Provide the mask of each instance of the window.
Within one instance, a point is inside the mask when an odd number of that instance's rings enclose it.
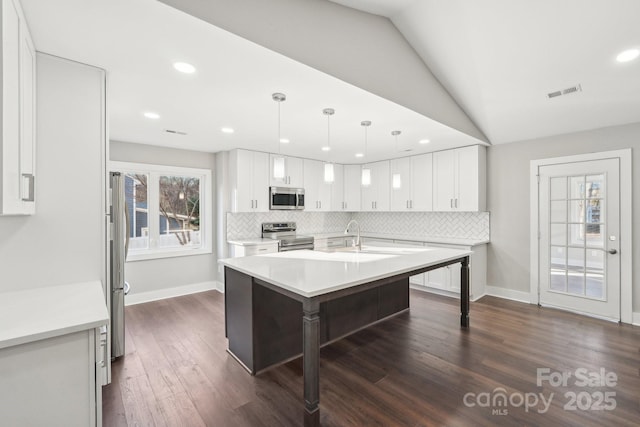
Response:
[[[211,174],[210,170],[117,162],[111,162],[111,170],[122,172],[125,176],[125,197],[130,220],[128,261],[177,256],[211,253],[211,233],[212,227],[208,218],[212,216],[211,201]]]

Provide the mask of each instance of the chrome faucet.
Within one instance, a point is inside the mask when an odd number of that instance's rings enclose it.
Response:
[[[354,240],[352,246],[357,248],[359,251],[362,250],[362,246],[360,234],[360,226],[358,222],[356,220],[352,219],[353,220],[350,220],[345,229],[344,234],[348,234],[349,227],[354,223],[357,227],[357,233],[356,240]]]

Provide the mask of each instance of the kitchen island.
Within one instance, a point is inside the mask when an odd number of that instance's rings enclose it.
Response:
[[[409,276],[461,262],[461,327],[469,327],[469,258],[471,251],[439,248],[383,247],[364,246],[361,250],[347,249],[328,251],[303,250],[220,260],[225,267],[225,325],[229,346],[228,351],[252,374],[303,355],[304,383],[304,426],[319,426],[319,364],[320,346],[340,338],[409,309]]]

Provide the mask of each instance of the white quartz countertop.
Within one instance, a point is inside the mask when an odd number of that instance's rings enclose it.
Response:
[[[447,244],[472,247],[475,246],[490,243],[490,240],[453,238],[447,237],[412,236],[375,233],[367,232],[362,232],[361,237],[365,239],[367,238],[410,241],[426,243]],[[247,246],[274,243],[273,242],[278,240],[270,239],[257,238],[252,238],[228,240],[229,244]],[[349,232],[348,234],[341,232],[330,232],[328,233],[303,233],[301,234],[313,236],[315,240],[323,239],[327,239],[343,237],[347,237],[351,238],[356,236],[356,233]]]
[[[251,276],[265,281],[304,297],[313,297],[392,276],[408,272],[471,255],[473,251],[456,249],[400,246],[393,247],[364,245],[360,252],[347,248],[330,251],[321,251],[301,250],[244,257],[223,259],[218,262],[224,265]]]
[[[0,293],[0,349],[98,327],[108,323],[109,318],[101,281],[86,282]]]

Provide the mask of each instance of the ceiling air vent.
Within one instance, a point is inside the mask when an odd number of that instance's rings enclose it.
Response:
[[[179,135],[183,135],[181,136],[187,135],[187,133],[182,131],[167,129],[165,129],[166,134],[167,133]]]
[[[582,91],[581,85],[579,84],[574,86],[564,89],[552,92],[547,94],[548,98],[553,98],[558,97],[563,95],[567,95],[573,93]]]

